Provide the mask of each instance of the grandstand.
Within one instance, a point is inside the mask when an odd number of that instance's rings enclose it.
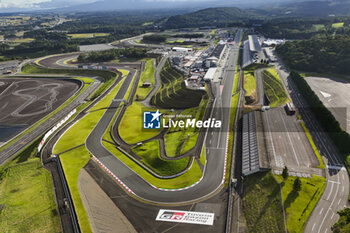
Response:
[[[245,176],[255,173],[260,171],[259,156],[259,155],[256,126],[255,116],[255,112],[253,111],[243,115],[242,141],[242,174]]]

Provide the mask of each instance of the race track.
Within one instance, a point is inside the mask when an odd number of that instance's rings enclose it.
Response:
[[[203,176],[200,182],[193,186],[188,188],[169,191],[162,190],[155,187],[146,181],[105,148],[102,144],[102,138],[118,109],[120,102],[114,101],[112,102],[98,123],[88,137],[85,144],[90,153],[121,181],[128,192],[144,200],[156,203],[173,203],[186,203],[195,201],[203,198],[215,193],[223,187],[226,167],[226,159],[230,113],[229,109],[231,104],[232,91],[236,64],[239,50],[238,47],[241,30],[236,36],[236,42],[234,46],[228,49],[228,56],[225,67],[224,74],[224,87],[221,93],[219,83],[212,83],[215,96],[212,117],[222,121],[222,128],[213,132],[208,133],[205,141],[206,149],[206,158],[207,160]],[[114,99],[124,99],[128,89],[135,77],[135,70],[130,69],[131,71],[125,79],[119,91],[116,95]],[[57,66],[57,62],[50,61],[53,66]],[[46,63],[47,61],[41,60],[40,64]]]

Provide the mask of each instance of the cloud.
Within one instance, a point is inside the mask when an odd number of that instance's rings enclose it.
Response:
[[[66,4],[71,5],[82,3],[88,3],[93,2],[98,0],[0,0],[0,8],[41,8],[42,6],[46,7],[49,6],[53,6],[58,7],[63,5],[61,4],[68,5]]]
[[[0,3],[0,8],[8,8],[13,7],[22,8],[26,8],[37,7],[38,4],[45,2],[49,2],[52,0],[1,0]]]

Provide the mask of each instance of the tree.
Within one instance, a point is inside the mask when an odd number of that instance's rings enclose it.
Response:
[[[285,179],[287,179],[289,175],[289,174],[287,166],[285,166],[282,173],[282,177]]]
[[[334,224],[333,228],[333,232],[336,233],[347,232],[349,231],[346,231],[350,229],[350,208],[346,208],[346,209],[339,211],[338,212],[338,213],[340,217],[338,221]]]
[[[301,182],[299,178],[300,177],[296,178],[293,185],[293,189],[295,192],[299,192],[301,189]]]

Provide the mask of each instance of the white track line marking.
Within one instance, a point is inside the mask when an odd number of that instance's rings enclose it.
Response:
[[[322,221],[318,230],[318,233],[320,233],[321,229],[328,214],[328,211],[332,208],[330,207],[334,204],[333,203],[335,200],[338,193],[339,185],[337,185],[337,187],[335,195],[334,194],[333,199],[330,205],[329,204],[329,208],[324,216],[323,220]],[[339,180],[339,176],[337,176],[338,182]],[[327,227],[325,232],[327,232],[328,228],[327,230]]]
[[[323,208],[322,208],[319,214],[320,216],[322,214],[323,210]]]
[[[331,189],[327,198],[326,199],[326,200],[330,200],[329,199],[332,193],[333,189],[334,183],[330,183],[333,185],[331,185]]]
[[[276,154],[274,145],[271,132],[270,127],[268,114],[269,113],[265,114],[267,119],[268,130],[269,134],[272,147],[273,153],[274,158],[276,166],[279,167],[277,163]]]
[[[300,164],[296,154],[295,149],[290,136],[289,132],[287,128],[284,120],[282,115],[281,114],[280,112],[279,114],[282,120],[284,126],[286,130],[287,134],[290,144],[292,147],[293,153],[296,160],[298,166],[300,166]]]
[[[340,184],[340,182],[333,181],[329,180],[328,182],[336,184]]]

